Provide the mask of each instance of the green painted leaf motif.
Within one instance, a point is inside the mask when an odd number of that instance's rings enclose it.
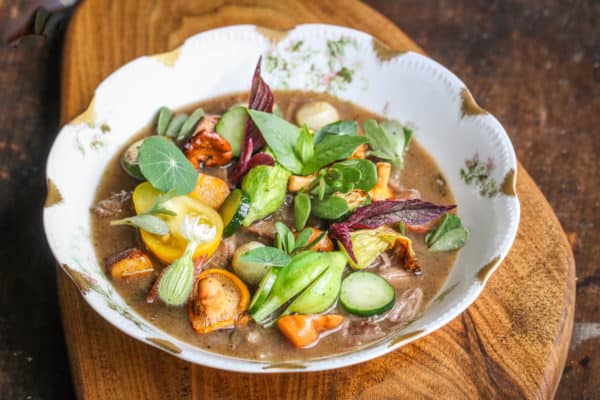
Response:
[[[340,136],[345,135],[356,136],[358,133],[358,125],[356,121],[347,121],[343,120],[339,121],[325,125],[316,132],[314,136],[314,143],[317,144],[321,142],[326,135],[336,135]]]
[[[158,190],[165,193],[174,190],[176,195],[183,195],[192,191],[196,184],[198,173],[176,145],[169,140],[159,136],[154,136],[145,140],[140,148],[139,155],[139,163],[142,173],[147,180]]]
[[[275,115],[259,111],[249,109],[248,113],[258,128],[269,147],[272,151],[277,161],[284,167],[295,174],[300,174],[302,171],[302,162],[296,154],[295,147],[300,135],[300,128]]]
[[[301,173],[304,175],[308,175],[313,173],[319,169],[335,161],[349,157],[359,145],[368,142],[367,138],[360,136],[345,136],[327,135],[320,143],[315,146],[315,155],[305,163]]]
[[[241,255],[240,260],[242,262],[265,264],[263,265],[282,267],[286,266],[291,262],[291,257],[285,252],[277,248],[264,246],[266,247],[259,247],[251,250]]]

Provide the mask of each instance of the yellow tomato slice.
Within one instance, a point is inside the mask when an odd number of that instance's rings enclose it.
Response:
[[[169,225],[169,234],[162,236],[150,233],[140,229],[140,235],[145,245],[157,258],[166,263],[170,263],[182,256],[188,241],[180,234],[180,227],[184,216],[199,217],[199,222],[216,227],[216,234],[214,239],[209,242],[202,243],[195,249],[194,258],[203,255],[210,257],[217,249],[221,241],[223,229],[223,222],[218,212],[206,205],[188,196],[177,196],[167,201],[164,206],[177,214],[176,216],[158,215]],[[153,188],[149,182],[143,182],[136,187],[132,197],[136,213],[141,213],[149,209],[160,192]]]

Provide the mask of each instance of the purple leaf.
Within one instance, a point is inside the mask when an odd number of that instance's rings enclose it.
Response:
[[[365,206],[357,208],[353,214],[345,221],[340,223],[335,223],[330,226],[329,233],[330,237],[340,241],[352,259],[356,262],[350,238],[350,231],[361,229],[374,229],[384,225],[395,225],[401,222],[410,227],[415,227],[424,225],[438,218],[449,210],[454,209],[457,205],[438,205],[418,199],[411,199],[409,200],[391,200],[377,201]]]
[[[234,183],[244,176],[250,169],[249,165],[253,152],[258,150],[264,146],[265,142],[258,128],[248,115],[246,122],[244,136],[239,160],[230,176],[230,180]],[[272,113],[274,102],[274,97],[269,87],[261,77],[261,63],[262,57],[260,57],[257,64],[253,77],[249,98],[249,109]]]

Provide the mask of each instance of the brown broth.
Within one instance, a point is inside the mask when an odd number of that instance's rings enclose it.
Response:
[[[195,346],[219,353],[246,359],[277,361],[300,359],[312,359],[355,350],[358,346],[335,332],[321,339],[315,346],[305,349],[296,349],[274,328],[263,328],[253,324],[243,329],[224,330],[205,334],[198,334],[192,329],[188,320],[187,307],[169,307],[157,302],[147,305],[145,298],[155,276],[140,281],[114,280],[113,284],[122,297],[146,320],[167,332]],[[414,139],[405,157],[405,167],[396,175],[403,187],[418,189],[422,198],[434,203],[453,204],[454,198],[434,160]],[[420,287],[424,294],[420,312],[428,305],[444,283],[456,258],[456,252],[434,253],[428,251],[422,235],[409,233],[423,272],[420,276],[412,276],[395,285],[398,294],[409,288]],[[326,100],[336,107],[342,119],[358,120],[360,124],[368,118],[382,119],[383,118],[355,105],[324,94],[296,91],[279,91],[274,94],[280,110],[286,119],[291,120],[299,106],[309,101]],[[135,229],[127,227],[111,227],[108,223],[111,218],[100,218],[92,214],[92,235],[98,259],[102,261],[121,250],[135,246],[143,248]],[[137,182],[125,174],[119,166],[120,151],[109,164],[103,175],[95,197],[96,202],[124,189],[133,190]],[[233,105],[246,100],[246,94],[235,94],[214,99],[190,106],[187,111],[199,106],[209,113],[222,113]],[[398,330],[403,324],[385,321],[380,323],[381,328],[388,334]],[[128,205],[129,209],[123,211],[124,215],[133,215],[132,207]],[[347,315],[341,308],[336,306],[334,311]],[[163,266],[155,259],[158,273]],[[137,137],[148,135],[148,130],[143,130]],[[255,342],[248,342],[248,336],[259,339]]]

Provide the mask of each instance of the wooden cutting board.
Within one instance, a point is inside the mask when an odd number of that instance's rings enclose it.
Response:
[[[574,261],[568,242],[550,206],[525,170],[519,165],[517,188],[522,207],[521,225],[513,248],[480,297],[471,307],[441,330],[381,358],[352,367],[327,372],[256,375],[226,372],[190,364],[129,338],[100,318],[85,302],[74,285],[59,268],[58,274],[59,296],[75,388],[79,397],[90,399],[284,398],[358,398],[373,399],[396,398],[552,398],[561,376],[572,331],[575,292]],[[162,52],[175,48],[186,38],[198,32],[227,25],[250,23],[276,29],[288,29],[299,23],[318,22],[344,25],[368,32],[396,50],[423,51],[390,21],[358,1],[344,0],[327,1],[253,0],[240,1],[140,0],[117,1],[85,0],[76,10],[67,31],[62,70],[62,122],[67,122],[85,109],[97,85],[116,68],[139,56]]]

